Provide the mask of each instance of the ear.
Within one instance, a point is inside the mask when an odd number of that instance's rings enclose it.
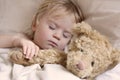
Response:
[[[33,32],[36,31],[37,26],[38,24],[37,15],[36,15],[33,20],[32,24],[31,28],[32,26],[32,30]]]
[[[32,24],[31,28],[32,26],[32,30],[33,32],[36,31],[36,22],[37,21],[33,20]]]

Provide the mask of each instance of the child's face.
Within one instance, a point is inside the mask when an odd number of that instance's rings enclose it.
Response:
[[[45,49],[52,48],[56,48],[61,50],[65,50],[64,49],[70,40],[72,36],[71,31],[71,26],[72,28],[75,22],[74,15],[69,15],[71,14],[67,15],[68,14],[64,15],[66,14],[63,15],[63,11],[59,10],[61,11],[57,11],[57,14],[60,14],[58,15],[62,14],[62,16],[59,16],[59,17],[55,15],[54,14],[49,16],[50,15],[47,15],[43,17],[39,20],[39,23],[34,26],[33,27],[33,31],[35,32],[34,35],[34,39],[33,39],[34,41],[40,48]]]

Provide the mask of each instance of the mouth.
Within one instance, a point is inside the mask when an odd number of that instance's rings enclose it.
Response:
[[[50,40],[47,41],[49,41],[49,45],[51,45],[53,47],[57,47],[59,45],[55,42]]]

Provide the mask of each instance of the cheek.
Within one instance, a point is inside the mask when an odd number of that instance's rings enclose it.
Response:
[[[63,40],[62,39],[60,46],[60,47],[64,49],[68,44],[70,40],[65,40],[67,39]]]
[[[36,31],[36,35],[34,36],[38,41],[39,39],[40,44],[42,42],[48,41],[47,40],[51,39],[52,35],[52,33],[49,29],[44,27],[44,29],[38,30]],[[40,43],[40,41],[41,41],[41,42]]]
[[[49,37],[47,33],[48,32],[43,31],[39,31],[38,33],[37,31],[35,37],[39,39],[40,40],[44,40]]]

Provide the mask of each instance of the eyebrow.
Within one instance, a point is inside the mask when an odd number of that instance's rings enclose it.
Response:
[[[54,26],[60,27],[56,22],[50,19],[48,20],[56,25]]]
[[[56,25],[54,26],[60,27],[56,22],[51,19],[48,20]],[[67,29],[68,30],[64,30],[67,32],[71,34],[73,33]]]

